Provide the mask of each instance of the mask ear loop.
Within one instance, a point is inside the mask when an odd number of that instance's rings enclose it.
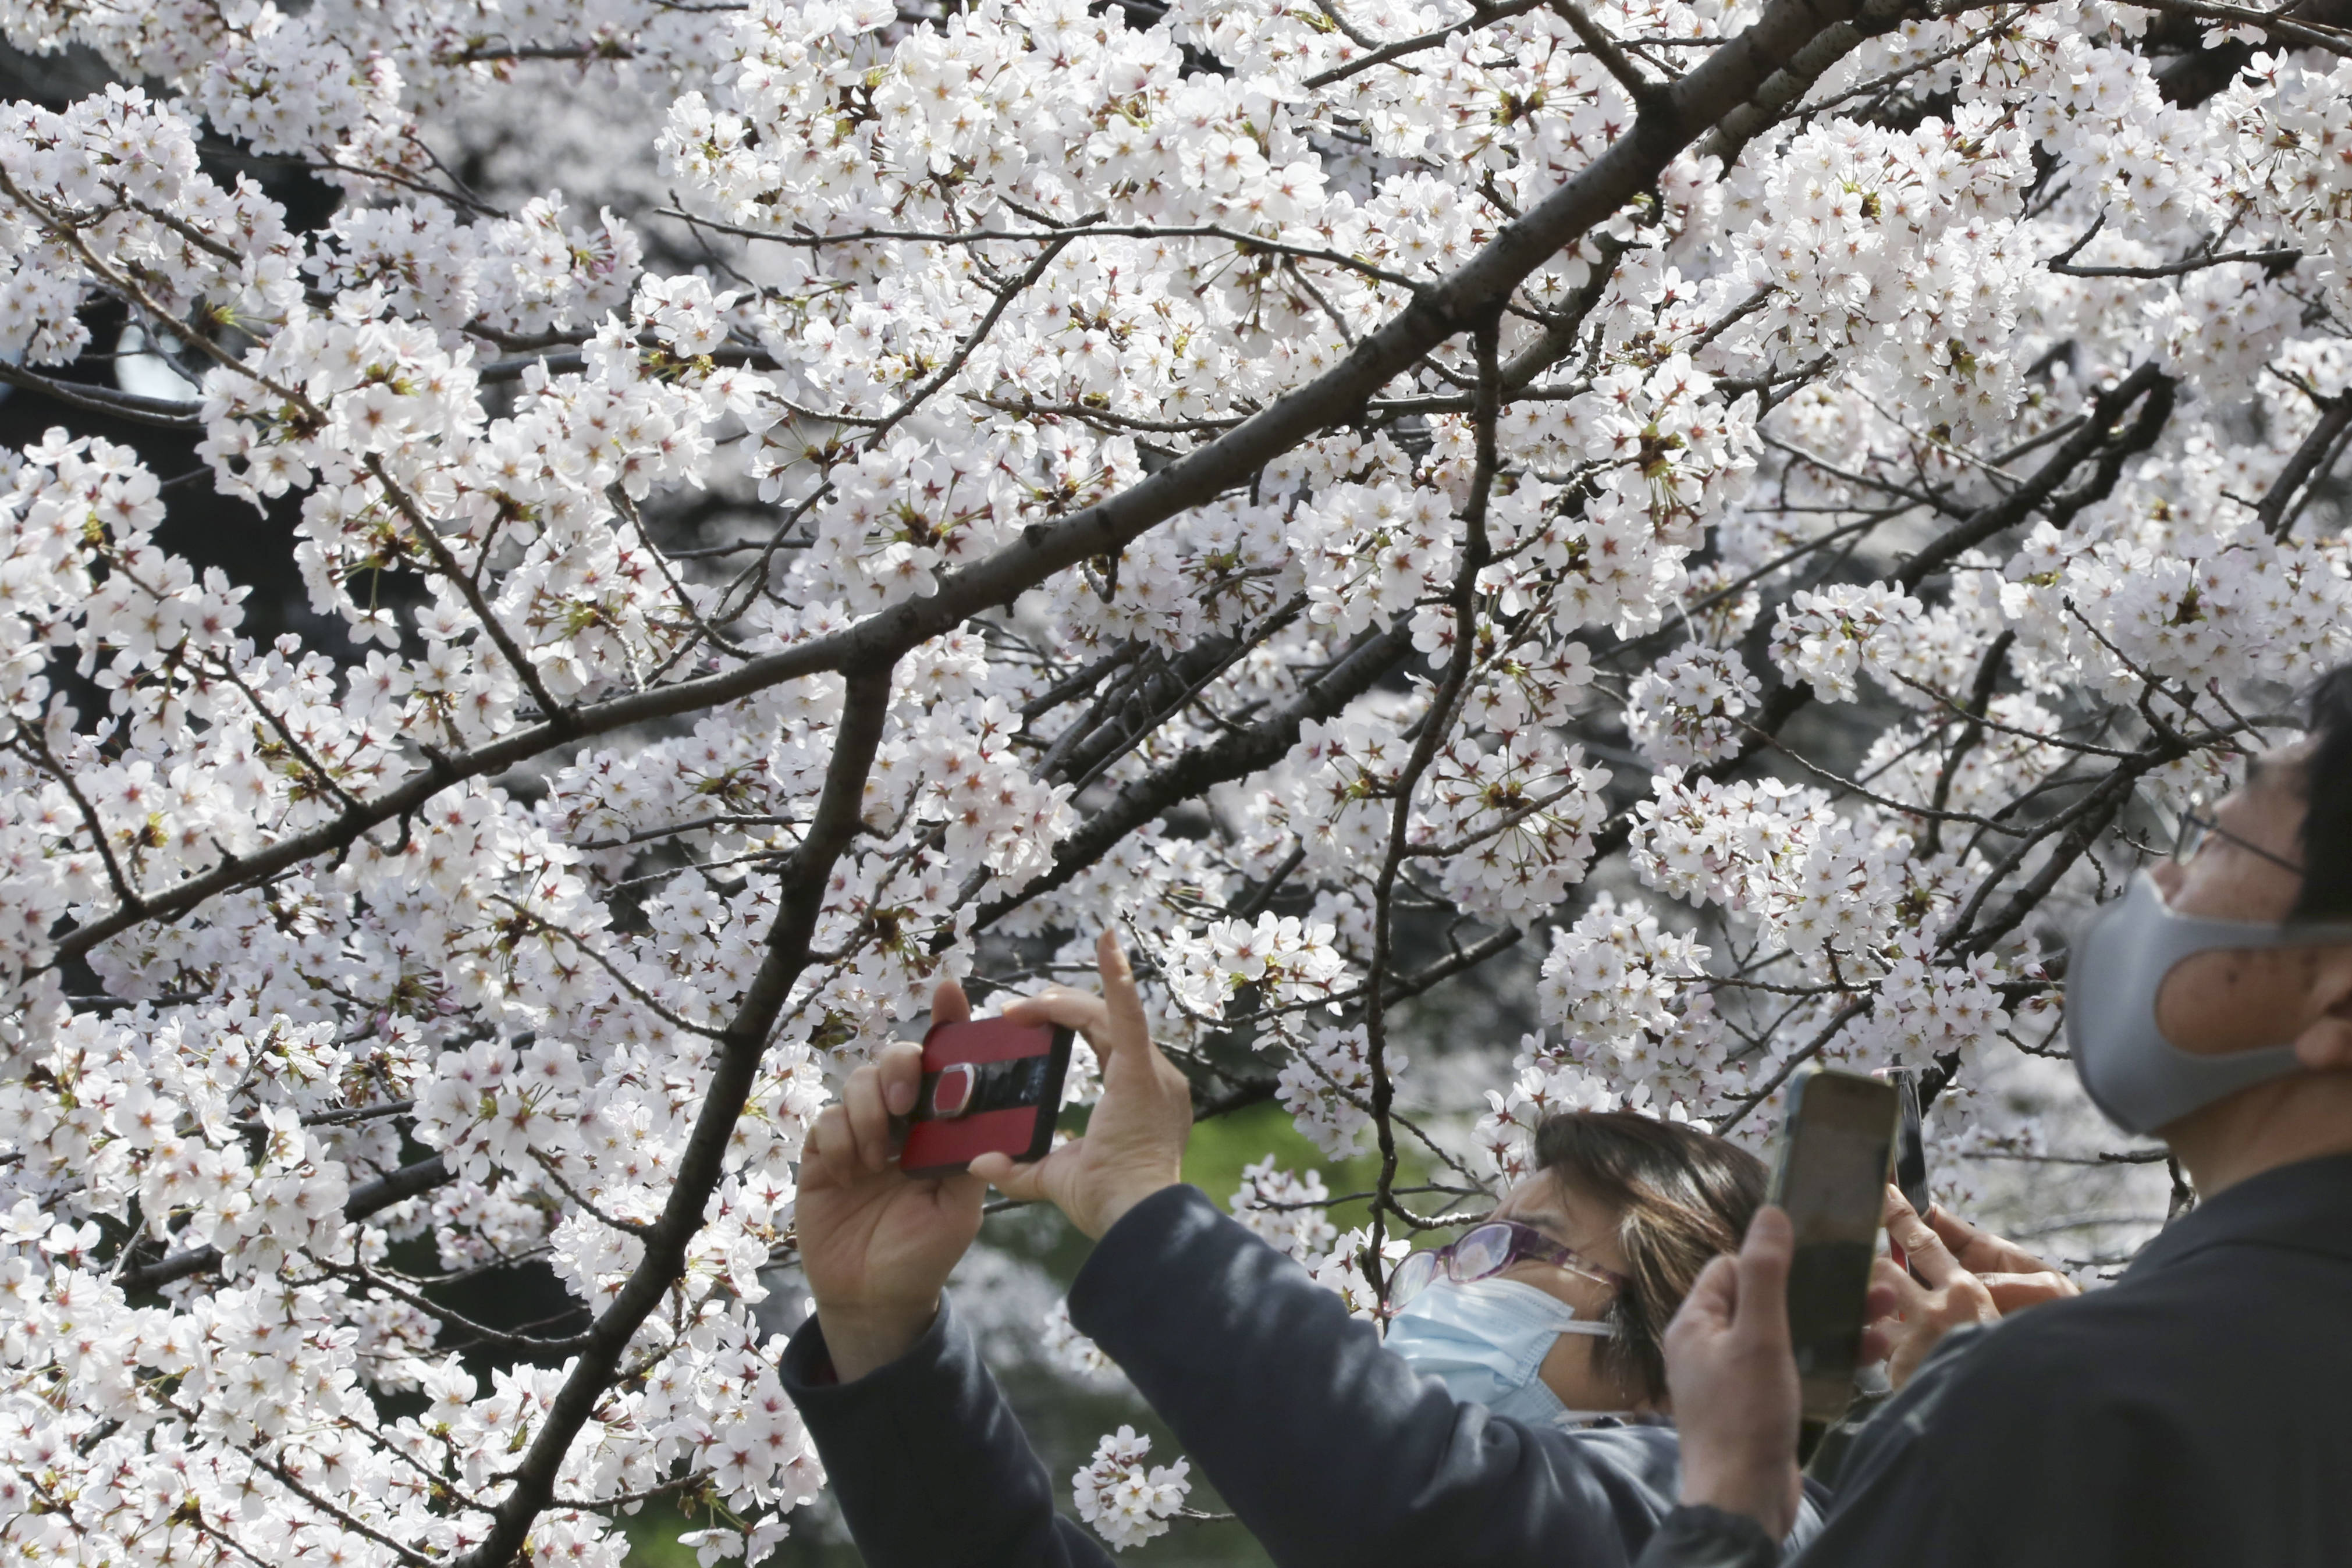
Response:
[[[1619,1379],[1621,1385],[1643,1385],[1634,1347],[1632,1316],[1632,1294],[1636,1286],[1631,1278],[1618,1280],[1606,1308],[1594,1323],[1607,1331],[1610,1348],[1596,1347],[1595,1362],[1602,1362],[1613,1349],[1618,1365],[1609,1368]],[[1645,1387],[1635,1398],[1647,1397]]]
[[[1642,1410],[1636,1404],[1617,1409],[1562,1409],[1556,1419],[1567,1427],[1585,1426],[1601,1420],[1629,1421],[1640,1417]],[[1562,1333],[1573,1332],[1614,1343],[1623,1343],[1621,1327],[1608,1319],[1580,1319],[1563,1326]],[[1616,1303],[1612,1298],[1609,1318],[1614,1317]],[[1597,1346],[1594,1353],[1597,1363],[1604,1353]]]

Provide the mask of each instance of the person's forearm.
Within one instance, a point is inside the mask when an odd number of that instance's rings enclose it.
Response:
[[[944,1297],[932,1322],[898,1354],[855,1378],[841,1363],[821,1319],[803,1324],[787,1347],[779,1374],[823,1459],[835,1496],[868,1568],[1108,1568],[1109,1555],[1075,1523],[1055,1514],[1054,1485]]]
[[[1182,1185],[1180,1170],[1170,1177],[1146,1176],[1115,1185],[1107,1184],[1093,1207],[1095,1228],[1088,1233],[1097,1240],[1138,1205],[1160,1193]]]
[[[845,1384],[899,1359],[923,1338],[939,1314],[939,1298],[935,1296],[927,1305],[913,1307],[816,1302],[816,1313],[836,1377]]]
[[[1072,1321],[1120,1364],[1234,1511],[1284,1568],[1325,1563],[1367,1568],[1453,1561],[1504,1564],[1573,1562],[1584,1568],[1627,1562],[1623,1542],[1658,1517],[1657,1499],[1627,1471],[1595,1463],[1581,1445],[1550,1440],[1458,1402],[1382,1348],[1370,1325],[1352,1320],[1339,1299],[1188,1189],[1153,1194],[1108,1234],[1070,1292]]]
[[[1687,1434],[1682,1447],[1683,1474],[1680,1501],[1688,1506],[1753,1520],[1769,1540],[1784,1538],[1792,1525],[1802,1486],[1793,1465],[1780,1454],[1716,1454],[1709,1444],[1691,1442]]]

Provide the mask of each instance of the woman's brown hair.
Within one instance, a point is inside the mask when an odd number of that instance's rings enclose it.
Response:
[[[1755,1156],[1721,1138],[1688,1126],[1628,1112],[1570,1112],[1549,1117],[1536,1129],[1535,1166],[1618,1215],[1614,1235],[1627,1275],[1606,1315],[1613,1333],[1598,1347],[1601,1369],[1641,1386],[1654,1402],[1666,1394],[1662,1333],[1706,1265],[1718,1254],[1736,1251],[1768,1188],[1765,1166]]]

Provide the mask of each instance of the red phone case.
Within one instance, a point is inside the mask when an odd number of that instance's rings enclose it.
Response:
[[[1003,1152],[1022,1162],[1042,1158],[1050,1149],[1071,1049],[1072,1031],[1056,1026],[1018,1024],[1001,1018],[934,1025],[924,1038],[923,1086],[899,1155],[900,1169],[908,1176],[937,1176],[961,1171],[982,1153]],[[1019,1104],[994,1105],[980,1075],[990,1064],[1035,1064],[1018,1075]],[[999,1089],[1009,1081],[1002,1069],[991,1076]]]

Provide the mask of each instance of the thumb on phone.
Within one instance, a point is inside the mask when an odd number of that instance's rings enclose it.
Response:
[[[1032,1162],[1017,1162],[1004,1153],[992,1151],[975,1157],[968,1167],[970,1174],[990,1184],[1006,1197],[1024,1201],[1052,1200],[1045,1178],[1046,1166],[1055,1156],[1076,1148],[1082,1140],[1075,1140],[1047,1155],[1046,1159]]]
[[[1790,1342],[1786,1294],[1793,1256],[1793,1228],[1786,1211],[1769,1204],[1759,1209],[1751,1221],[1746,1240],[1737,1259],[1738,1290],[1737,1319],[1743,1332],[1760,1344],[1786,1346]]]

